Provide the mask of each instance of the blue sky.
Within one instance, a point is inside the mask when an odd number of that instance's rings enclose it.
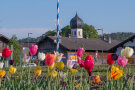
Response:
[[[71,18],[75,16],[76,11],[77,11],[79,16],[83,19],[84,23],[95,26],[95,28],[103,28],[105,33],[106,32],[135,32],[135,0],[60,0],[60,17],[61,23],[60,21],[61,27],[68,25],[71,19]],[[0,0],[0,33],[1,33],[9,37],[10,37],[14,34],[15,34],[20,38],[27,37],[27,35],[28,31],[34,33],[30,36],[32,37],[36,37],[41,35],[48,30],[57,28],[55,27],[56,21],[56,6],[57,0]]]

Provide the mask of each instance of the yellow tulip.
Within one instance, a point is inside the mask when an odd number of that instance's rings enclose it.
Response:
[[[72,73],[75,73],[79,71],[75,69],[70,69]]]
[[[38,67],[35,67],[34,73],[36,76],[40,76],[42,71],[40,66],[36,66]]]
[[[10,66],[9,71],[12,75],[13,74],[16,72],[16,68],[12,66]]]
[[[50,67],[49,65],[49,70],[52,70],[54,68],[55,64],[54,62]]]
[[[80,83],[75,86],[76,87],[82,87],[82,85]]]
[[[6,73],[4,70],[0,70],[0,78],[2,78]]]
[[[116,66],[112,66],[111,71],[112,72],[108,75],[108,79],[109,81],[112,77],[114,80],[117,80],[123,76],[123,70],[118,70],[120,69]]]
[[[62,70],[64,67],[64,63],[62,62],[57,62],[56,64],[56,68],[60,70]]]
[[[49,76],[52,76],[54,79],[57,75],[57,71],[54,70],[54,71],[49,72]]]

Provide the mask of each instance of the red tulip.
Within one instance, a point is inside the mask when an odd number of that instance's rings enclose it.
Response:
[[[2,52],[2,56],[6,58],[10,57],[10,56],[12,52],[13,51],[7,48],[4,48]]]
[[[113,61],[111,57],[112,55],[113,54],[108,54],[107,57],[107,64],[112,65],[114,61]]]
[[[79,48],[77,51],[77,57],[82,57],[85,50],[83,49],[85,48]]]
[[[85,60],[84,65],[86,66],[84,66],[88,73],[91,72],[94,66],[94,62],[93,64],[92,60]]]
[[[35,55],[37,53],[38,47],[37,45],[31,44],[30,49],[30,53],[31,55]]]
[[[45,64],[49,66],[52,66],[54,62],[54,54],[51,54],[47,53],[45,59]]]
[[[78,59],[78,63],[80,67],[84,67],[84,60]]]
[[[84,59],[87,60],[92,60],[90,61],[94,62],[94,57],[93,59],[90,55],[86,55],[88,56]]]

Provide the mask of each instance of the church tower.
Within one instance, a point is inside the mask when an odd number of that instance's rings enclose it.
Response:
[[[79,17],[77,14],[77,12],[75,16],[75,17],[72,18],[70,22],[71,30],[71,37],[79,38],[83,38],[83,29],[82,31],[83,24],[83,20],[80,18]]]

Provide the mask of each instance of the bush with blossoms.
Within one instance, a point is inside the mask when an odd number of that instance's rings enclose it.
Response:
[[[66,65],[61,60],[63,56],[63,53],[56,52],[52,53],[48,53],[38,52],[37,54],[38,46],[33,44],[28,48],[24,47],[22,51],[23,55],[23,57],[22,61],[25,63],[31,63],[32,61],[32,56],[36,54],[38,58],[37,62],[38,62],[35,67],[16,67],[14,66],[15,62],[14,60],[10,60],[9,62],[10,66],[9,68],[5,68],[3,67],[4,63],[2,61],[0,64],[0,90],[7,90],[11,89],[20,90],[24,89],[29,90],[46,90],[44,89],[51,90],[74,90],[72,89],[78,90],[82,89],[87,90],[93,89],[102,90],[131,90],[135,89],[134,86],[134,73],[131,77],[127,69],[128,58],[132,56],[134,52],[133,48],[127,47],[121,50],[121,54],[119,57],[117,54],[113,53],[107,55],[107,57],[106,61],[108,65],[106,66],[107,70],[105,73],[99,72],[95,72],[94,69],[98,66],[94,65],[94,58],[90,55],[85,53],[85,52],[84,48],[78,48],[77,52],[76,53],[78,64],[74,64],[71,57],[68,57]],[[5,48],[2,52],[3,59],[4,61],[7,57],[8,59],[12,53],[12,50]],[[42,67],[40,65],[40,61],[44,61],[46,65]],[[102,69],[102,65],[98,68],[99,71],[101,67]],[[104,70],[106,68],[104,67],[103,67]]]

